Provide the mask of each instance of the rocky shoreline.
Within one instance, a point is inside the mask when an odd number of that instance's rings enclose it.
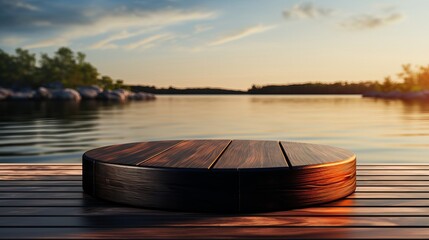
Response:
[[[49,89],[44,87],[40,87],[36,89],[30,89],[14,90],[0,87],[0,100],[64,100],[69,101],[92,100],[96,100],[115,101],[122,102],[130,100],[142,101],[153,100],[156,98],[154,94],[143,92],[133,92],[125,89],[105,90],[97,86],[86,86],[84,87],[79,87],[75,89],[68,88],[58,89]]]
[[[429,101],[429,90],[422,90],[424,91],[408,92],[395,91],[385,92],[381,92],[375,91],[369,92],[362,94],[362,97],[380,98],[383,99],[392,99],[413,100],[423,100],[428,99]]]

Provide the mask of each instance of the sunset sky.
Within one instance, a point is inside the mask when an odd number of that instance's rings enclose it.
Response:
[[[87,54],[88,60],[95,65],[102,74],[125,80],[129,84],[155,85],[159,87],[216,87],[246,89],[253,85],[280,84],[316,81],[327,82],[340,81],[381,80],[384,76],[397,73],[403,63],[423,65],[429,64],[429,1],[422,0],[356,1],[335,0],[317,1],[252,1],[248,0],[226,1],[104,1],[100,0],[80,1],[0,0],[0,48],[10,53],[17,47],[27,48],[36,53],[52,53],[62,45]]]

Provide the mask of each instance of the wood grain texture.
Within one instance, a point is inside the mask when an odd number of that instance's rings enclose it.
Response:
[[[407,181],[405,180],[401,181],[389,180],[391,181],[385,180],[361,180],[360,182],[359,180],[358,186],[429,186],[429,181],[415,181],[417,180]]]
[[[4,176],[0,175],[0,181],[19,180],[37,180],[37,181],[41,180],[52,181],[81,181],[83,177],[81,176],[83,175],[32,175],[32,173],[28,173],[28,175],[6,175]]]
[[[346,160],[357,157],[351,152],[343,149],[330,146],[314,144],[291,142],[286,142],[282,141],[281,144],[285,151],[288,159],[292,166],[296,168],[302,168],[313,167],[314,165],[318,165],[338,162]]]
[[[387,217],[391,216],[402,217],[429,217],[429,208],[425,207],[357,207],[353,206],[333,207],[313,207],[283,211],[278,211],[262,213],[242,214],[211,214],[187,212],[159,211],[159,210],[131,207],[115,204],[104,204],[97,206],[83,206],[85,205],[56,207],[57,206],[29,206],[13,207],[1,206],[0,216],[5,217],[36,216],[45,216],[49,217],[56,216],[78,216],[82,217],[89,216],[121,216],[125,217],[132,216],[138,216],[142,218],[151,218],[158,217],[166,219],[175,219],[178,217],[185,217],[192,220],[194,217],[203,218],[215,218],[220,217],[224,218],[229,217],[229,218],[245,216],[250,218],[283,217],[295,217],[297,220],[304,216],[309,216],[321,218],[324,217],[339,217],[362,216],[371,217],[369,216]]]
[[[365,227],[311,227],[307,228],[299,227],[278,227],[274,225],[269,227],[224,227],[220,226],[216,227],[158,227],[132,227],[104,228],[101,226],[97,228],[77,228],[69,227],[47,228],[12,227],[0,229],[0,238],[7,239],[33,239],[35,235],[39,238],[68,239],[308,239],[412,239],[426,239],[429,234],[429,228],[413,227],[406,227],[398,228],[394,226],[388,226],[376,228],[371,226]]]
[[[423,176],[415,175],[381,175],[381,173],[380,171],[380,175],[358,175],[357,179],[359,180],[366,181],[376,180],[395,181],[406,181],[410,182],[415,181],[429,181],[429,176],[427,175],[421,175]]]
[[[279,145],[277,141],[264,141],[242,140],[233,140],[230,145],[216,163],[213,168],[216,169],[241,169],[264,168],[288,168],[286,160]]]
[[[401,164],[395,165],[375,165],[377,164],[369,165],[361,165],[361,164],[357,166],[358,171],[359,170],[376,170],[374,171],[383,170],[419,170],[423,169],[428,170],[429,168],[429,166],[427,165],[405,165]]]
[[[150,208],[157,208],[190,211],[236,211],[238,202],[238,173],[231,171],[227,171],[217,172],[206,169],[198,171],[187,170],[185,171],[180,171],[168,169],[136,167],[128,167],[102,163],[96,163],[95,172],[95,196],[106,200],[138,206]]]
[[[40,164],[30,165],[16,165],[0,163],[0,170],[10,170],[19,171],[38,170],[81,170],[83,165],[58,164],[60,165],[51,164],[53,165]]]
[[[164,141],[144,142],[123,144],[108,146],[103,147],[94,149],[86,152],[83,158],[90,160],[119,164],[130,165],[136,165],[160,153],[168,149],[181,141],[172,140],[174,141]]]
[[[52,176],[65,175],[70,176],[74,175],[80,177],[82,170],[72,169],[60,169],[62,170],[56,169],[52,170],[52,169],[47,170],[39,169],[37,170],[33,170],[30,172],[23,171],[9,170],[0,170],[0,176],[2,177],[24,175],[22,176],[34,175],[38,176],[43,175],[47,176],[52,175]]]
[[[376,171],[372,170],[358,170],[359,174],[363,176],[372,176],[370,175],[379,176],[381,175],[386,176],[399,176],[403,175],[414,176],[429,176],[429,172],[424,170],[404,170],[400,171],[394,170],[380,170]]]
[[[91,195],[110,201],[151,208],[159,208],[179,210],[229,212],[253,212],[295,208],[328,202],[342,198],[354,192],[356,185],[356,159],[352,153],[341,149],[305,143],[300,149],[298,143],[284,143],[292,152],[291,157],[299,163],[298,168],[290,169],[284,152],[279,142],[273,141],[239,140],[184,140],[137,164],[117,164],[109,160],[110,162],[95,160],[103,155],[85,153],[83,157],[84,190]],[[137,151],[138,144],[107,147],[108,156],[132,153],[127,156],[141,156],[145,152]],[[133,162],[128,157],[126,162]],[[120,149],[117,154],[114,149]],[[319,151],[320,159],[316,156]],[[163,142],[157,142],[157,146]],[[126,149],[131,147],[132,151]]]
[[[160,154],[150,159],[139,164],[140,166],[151,167],[178,168],[199,168],[208,169],[224,150],[230,142],[230,140],[187,140],[179,143],[167,151]]]
[[[244,211],[255,209],[274,210],[288,209],[324,203],[343,198],[354,192],[356,187],[355,161],[349,161],[341,164],[311,169],[291,169],[287,172],[274,169],[270,171],[240,171],[240,208]]]
[[[0,239],[32,239],[43,238],[66,239],[197,239],[363,239],[426,239],[429,234],[429,198],[414,199],[414,194],[429,194],[427,186],[418,187],[406,184],[411,182],[424,183],[429,181],[415,180],[413,176],[405,174],[409,169],[395,169],[405,173],[399,177],[406,179],[390,181],[402,184],[390,186],[382,186],[389,181],[380,175],[381,180],[377,180],[375,175],[371,175],[372,180],[358,180],[358,186],[368,182],[374,183],[374,187],[370,186],[359,188],[356,193],[347,198],[318,206],[292,210],[257,213],[212,213],[176,212],[142,208],[136,208],[101,200],[75,191],[82,182],[78,180],[58,180],[58,177],[68,177],[67,172],[62,175],[40,175],[43,180],[30,180],[26,177],[31,174],[34,168],[30,167],[23,171],[29,175],[16,175],[14,180],[4,179],[0,181],[6,194],[22,194],[33,198],[12,198],[19,195],[2,196],[7,198],[0,199]],[[74,198],[62,198],[63,194],[72,194]],[[36,174],[50,170],[38,168]],[[383,169],[374,171],[382,174]],[[74,184],[72,189],[68,183]],[[33,178],[38,176],[33,174]]]
[[[262,228],[276,226],[277,228],[288,227],[362,227],[374,225],[385,226],[400,225],[404,227],[429,227],[429,222],[421,221],[421,217],[393,216],[338,216],[334,218],[314,216],[309,215],[300,217],[300,221],[297,221],[297,216],[215,216],[207,216],[207,217],[178,215],[167,217],[161,215],[153,216],[149,219],[137,215],[119,216],[105,215],[107,216],[57,216],[53,217],[45,216],[8,216],[4,217],[0,216],[0,226],[7,227],[78,227],[85,228],[102,226],[105,228],[138,228],[157,227],[162,224],[166,224],[170,227],[234,227],[238,228],[245,227]]]

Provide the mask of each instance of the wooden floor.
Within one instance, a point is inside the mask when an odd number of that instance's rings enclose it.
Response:
[[[255,214],[210,214],[174,212],[133,208],[94,199],[83,194],[81,184],[81,165],[22,165],[0,164],[0,238],[12,239],[19,238],[89,239],[100,238],[106,239],[131,238],[165,239],[178,238],[217,239],[221,238],[306,239],[425,239],[429,238],[429,165],[358,165],[356,193],[344,199],[321,206],[287,211]]]

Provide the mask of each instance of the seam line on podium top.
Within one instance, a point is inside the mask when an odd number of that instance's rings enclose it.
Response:
[[[293,169],[293,167],[289,158],[282,144],[281,145],[281,141],[278,142],[278,143],[281,150],[283,154],[285,160],[287,164],[290,169]]]
[[[165,152],[176,146],[181,143],[185,141],[181,140],[179,141],[175,144],[165,149],[160,152],[153,155],[137,163],[136,166],[139,166],[145,162]]]
[[[232,141],[231,139],[229,142],[222,151],[216,158],[209,166],[208,169],[212,169],[214,166],[218,161],[224,153],[229,146],[231,145]]]

